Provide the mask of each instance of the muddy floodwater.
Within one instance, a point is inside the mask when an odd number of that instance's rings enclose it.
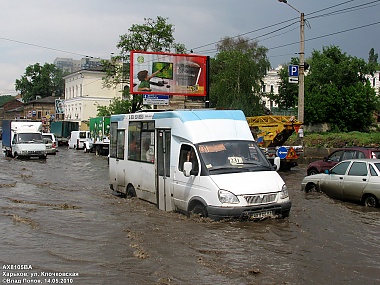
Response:
[[[300,182],[306,172],[306,166],[302,165],[280,174],[287,183],[293,205],[289,218],[280,220],[269,219],[258,222],[212,222],[206,219],[189,219],[182,214],[161,212],[153,205],[135,198],[125,199],[115,195],[109,190],[107,158],[61,147],[57,155],[48,157],[46,161],[33,160],[23,161],[0,156],[0,248],[1,284],[142,284],[168,284],[172,285],[183,284],[247,285],[260,284],[380,284],[380,209],[367,209],[362,206],[333,200],[319,193],[304,193],[300,191]]]

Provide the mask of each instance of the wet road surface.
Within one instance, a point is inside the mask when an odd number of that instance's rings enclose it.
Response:
[[[304,193],[300,191],[300,182],[306,172],[306,165],[301,165],[287,172],[279,172],[287,184],[293,205],[289,218],[281,220],[266,220],[258,222],[212,222],[206,219],[189,219],[182,214],[161,212],[153,205],[137,199],[124,199],[112,194],[108,185],[108,169],[106,157],[101,157],[61,147],[57,155],[48,157],[46,161],[33,160],[25,161],[0,157],[0,248],[1,284],[33,283],[48,284],[222,284],[230,285],[281,284],[380,284],[380,209],[367,209],[362,206],[333,200],[319,193]]]

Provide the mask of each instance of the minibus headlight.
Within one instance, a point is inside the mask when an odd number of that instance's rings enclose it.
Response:
[[[239,203],[237,196],[230,192],[225,190],[219,190],[218,193],[219,199],[221,203],[225,203],[234,204]]]
[[[284,184],[280,193],[280,198],[283,199],[288,198],[289,196],[286,185]]]

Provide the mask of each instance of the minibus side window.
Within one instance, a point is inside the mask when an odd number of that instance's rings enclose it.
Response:
[[[118,159],[124,159],[125,140],[125,131],[123,130],[118,130],[117,134],[117,138],[116,157]]]
[[[152,163],[154,162],[154,132],[152,131],[145,131],[147,132],[142,132],[142,141],[141,156],[141,160],[144,161]]]
[[[115,158],[116,158],[117,148],[117,122],[112,122],[110,128],[110,150],[109,148],[110,157]]]
[[[133,160],[140,160],[141,155],[140,157],[141,135],[141,122],[131,122],[129,123],[128,134],[128,159]]]
[[[145,162],[154,163],[154,158],[155,154],[154,152],[155,148],[154,121],[134,121],[129,123],[128,132],[128,159],[132,160]]]
[[[181,146],[178,169],[182,172],[183,172],[184,161],[185,162],[192,162],[193,165],[191,174],[193,175],[197,175],[199,170],[199,165],[195,151],[195,150],[192,146],[184,144]]]

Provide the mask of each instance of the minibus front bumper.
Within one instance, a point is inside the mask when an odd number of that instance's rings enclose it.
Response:
[[[291,200],[283,203],[278,203],[266,205],[251,206],[243,207],[224,207],[208,206],[207,209],[209,218],[213,220],[231,219],[250,220],[258,220],[268,218],[283,218],[288,217],[292,205]]]

